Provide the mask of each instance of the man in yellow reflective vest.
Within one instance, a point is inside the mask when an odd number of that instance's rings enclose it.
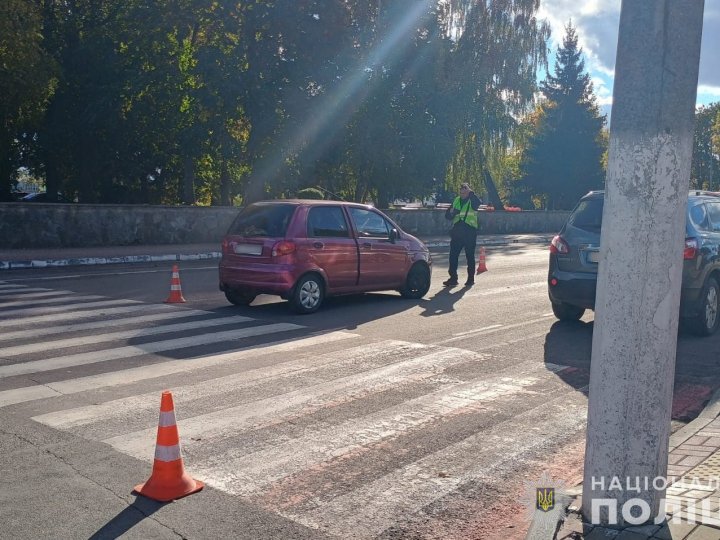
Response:
[[[449,263],[449,270],[450,278],[443,283],[444,286],[451,287],[458,285],[458,261],[460,253],[464,248],[467,263],[468,277],[464,286],[468,287],[474,285],[475,265],[475,252],[477,239],[478,225],[477,211],[482,202],[466,183],[462,183],[459,192],[459,196],[455,198],[451,206],[446,212],[445,218],[452,221]]]

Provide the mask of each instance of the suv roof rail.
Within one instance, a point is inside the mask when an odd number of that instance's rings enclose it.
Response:
[[[689,195],[692,196],[713,196],[718,197],[720,196],[720,192],[709,191],[705,190],[690,190]]]

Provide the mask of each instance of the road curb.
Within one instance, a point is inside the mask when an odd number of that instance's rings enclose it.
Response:
[[[0,261],[0,270],[59,267],[94,265],[146,263],[151,262],[166,262],[189,261],[216,259],[220,258],[221,252],[206,252],[208,253],[161,255],[137,255],[113,257],[93,257],[61,259]]]

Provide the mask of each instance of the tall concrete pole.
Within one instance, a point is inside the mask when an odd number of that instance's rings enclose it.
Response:
[[[618,525],[636,525],[638,516],[646,521],[654,519],[664,495],[663,483],[653,480],[666,475],[676,350],[687,198],[688,194],[704,0],[622,0],[611,125],[610,142],[592,350],[588,422],[582,508],[585,519],[592,519],[593,500],[612,499],[617,505]],[[624,518],[621,509],[630,498],[645,501]],[[613,520],[612,512],[600,512],[594,517],[605,525]],[[645,503],[652,516],[643,517]],[[639,492],[634,490],[636,478],[640,479]]]

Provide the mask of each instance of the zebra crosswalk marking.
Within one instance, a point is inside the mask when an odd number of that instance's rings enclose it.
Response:
[[[143,324],[158,321],[170,321],[180,318],[187,318],[195,316],[207,316],[210,312],[188,309],[181,309],[176,311],[163,311],[163,312],[125,318],[105,319],[97,321],[76,323],[67,325],[47,326],[42,326],[28,330],[22,330],[3,332],[0,336],[0,342],[30,338],[38,338],[65,333],[65,334],[110,327],[126,326],[136,324]],[[248,317],[247,321],[254,320]]]
[[[152,305],[137,303],[133,304],[120,307],[110,307],[98,310],[82,311],[64,312],[57,310],[50,314],[43,314],[27,316],[19,318],[4,320],[0,320],[0,328],[10,328],[18,326],[37,325],[48,323],[52,323],[60,321],[67,322],[87,319],[96,320],[98,316],[108,316],[112,315],[133,313],[139,311],[171,311],[185,308],[173,305],[160,304]],[[41,312],[46,313],[46,310]]]
[[[534,450],[546,447],[553,438],[557,441],[583,428],[586,421],[586,400],[581,393],[575,392],[548,400],[543,406],[528,410],[465,439],[421,458],[346,493],[334,494],[326,500],[314,497],[309,505],[294,508],[292,504],[282,508],[273,507],[281,515],[312,528],[321,529],[340,538],[374,538],[397,522],[398,516],[411,516],[472,480],[492,479],[497,470]],[[208,484],[213,484],[213,478],[207,478]]]
[[[107,297],[96,295],[76,295],[72,296],[64,296],[36,299],[32,299],[31,302],[34,306],[41,306],[45,304],[51,304],[61,302],[65,302],[64,306],[68,305],[67,301],[72,300],[73,302],[82,301],[107,299]],[[15,313],[15,308],[25,306],[29,303],[27,300],[16,300],[18,301],[6,302],[0,302],[0,315],[5,314],[10,314]]]
[[[209,368],[229,362],[302,349],[357,337],[356,334],[338,331],[309,337],[271,342],[266,344],[239,349],[233,352],[171,361],[95,375],[71,379],[4,391],[0,391],[0,407],[51,397],[55,397],[115,386],[126,385],[152,379]],[[54,421],[59,426],[64,421],[67,411],[61,411]],[[42,418],[42,422],[52,426],[53,413]],[[156,392],[153,396],[152,411],[156,413],[157,399]],[[99,414],[103,406],[92,406],[93,410]],[[135,403],[135,398],[127,398]],[[118,404],[113,402],[115,408]]]
[[[303,436],[248,454],[241,448],[233,448],[208,457],[195,464],[194,470],[210,484],[236,495],[249,496],[260,492],[272,483],[306,468],[309,463],[323,462],[327,459],[340,457],[377,443],[389,441],[464,410],[479,410],[498,398],[520,394],[528,387],[540,382],[539,376],[549,376],[550,372],[539,373],[543,366],[539,366],[537,375],[518,378],[497,377],[461,383],[454,381],[444,385],[441,389],[369,415],[326,428],[314,430]],[[133,434],[126,434],[103,441],[120,451],[147,460],[147,443]],[[184,422],[179,422],[180,432],[185,433]],[[143,432],[142,437],[146,438],[148,434]]]
[[[214,343],[221,341],[235,341],[245,338],[295,330],[303,328],[299,325],[288,323],[277,323],[265,325],[231,330],[196,336],[159,341],[140,345],[125,346],[112,349],[63,356],[21,363],[0,366],[0,378],[48,371],[140,356],[148,354]]]
[[[64,313],[68,311],[93,309],[125,305],[137,305],[142,303],[134,300],[104,300],[102,301],[81,303],[47,307],[37,307],[15,310],[7,313],[0,311],[0,315],[12,316],[14,319],[7,324],[10,326],[16,326],[24,322],[18,321],[16,318],[22,316],[43,315],[51,313]],[[0,326],[4,326],[4,321],[0,321]],[[97,312],[92,314],[96,316]]]
[[[66,296],[74,294],[70,291],[46,289],[44,288],[28,288],[26,289],[13,289],[15,290],[0,289],[0,302],[2,302],[4,297],[16,297],[20,296],[23,300],[36,298],[56,296]]]
[[[250,322],[255,319],[242,316],[233,316],[229,317],[205,319],[167,325],[98,334],[73,338],[54,340],[3,348],[1,353],[4,358],[50,350],[56,351],[60,349],[114,341],[131,338],[138,338],[212,327]]]

